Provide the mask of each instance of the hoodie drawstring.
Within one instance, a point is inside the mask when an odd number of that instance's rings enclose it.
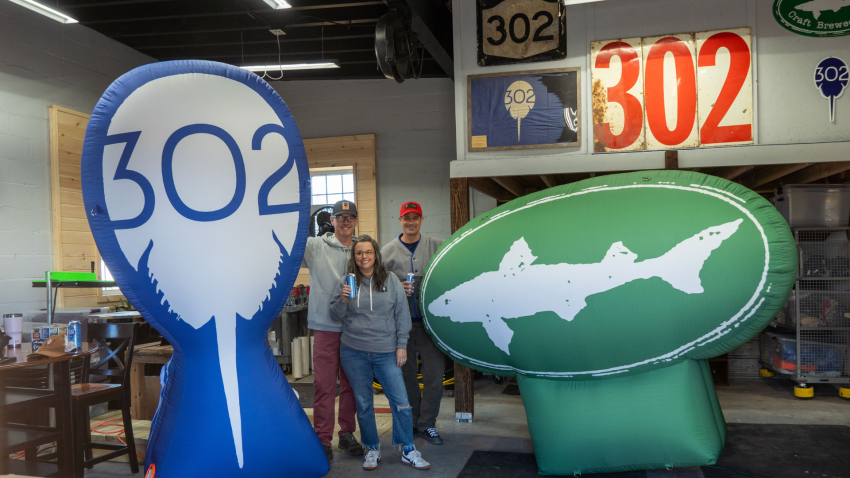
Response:
[[[370,290],[370,311],[373,311],[372,294],[372,288],[371,286],[372,280],[371,276],[369,279],[370,281],[369,292]],[[357,306],[359,309],[360,305],[360,295],[361,297],[360,288],[360,284],[358,284],[357,293]]]

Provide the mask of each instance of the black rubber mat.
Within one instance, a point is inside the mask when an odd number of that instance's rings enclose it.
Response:
[[[510,384],[505,387],[505,388],[502,393],[502,394],[511,395],[520,395],[520,391],[518,385],[514,384]]]
[[[825,425],[776,425],[730,424],[727,443],[714,469],[703,467],[707,478],[723,478],[735,476],[748,476],[739,473],[744,473],[761,478],[810,477],[850,478],[850,427]],[[709,471],[736,470],[739,474],[708,474]]]
[[[850,478],[850,427],[821,425],[775,425],[729,424],[727,442],[716,465],[700,467],[705,478],[787,478],[810,477]],[[539,477],[534,454],[475,451],[457,478],[527,478]],[[595,478],[645,478],[686,476],[674,470],[636,471],[619,473],[587,475]]]
[[[290,382],[290,386],[298,393],[300,405],[304,408],[314,408],[315,391],[312,383],[294,383]],[[340,389],[339,384],[337,387],[336,396],[339,396]]]

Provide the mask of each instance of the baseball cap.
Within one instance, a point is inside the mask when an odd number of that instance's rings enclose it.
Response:
[[[343,214],[350,214],[356,217],[358,215],[356,206],[354,202],[346,200],[342,200],[335,203],[333,209],[333,216],[337,216]]]
[[[418,203],[411,201],[402,204],[400,211],[400,216],[404,216],[407,212],[415,212],[422,216],[423,216],[422,208]]]
[[[65,334],[61,334],[57,335],[51,336],[45,340],[35,353],[38,354],[50,357],[58,357],[66,354],[65,347]]]

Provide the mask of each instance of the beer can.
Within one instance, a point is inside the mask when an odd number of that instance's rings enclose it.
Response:
[[[406,281],[411,283],[411,285],[415,286],[415,277],[413,273],[407,273],[406,277]],[[406,296],[411,296],[414,294],[411,292],[405,291]]]
[[[73,343],[76,348],[81,349],[82,347],[82,338],[81,323],[78,321],[71,321],[68,323],[67,334],[67,338],[69,344]]]
[[[347,285],[352,289],[348,297],[351,298],[356,298],[357,290],[356,281],[356,277],[354,273],[349,273],[346,278]]]

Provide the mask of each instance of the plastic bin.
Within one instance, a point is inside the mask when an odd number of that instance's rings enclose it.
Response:
[[[804,341],[801,346],[801,376],[814,377],[829,377],[834,378],[850,376],[850,363],[847,358],[849,346],[842,344],[833,344]],[[794,335],[769,332],[763,332],[760,338],[760,358],[761,362],[768,365],[778,373],[789,375],[795,375],[797,366],[797,342]]]
[[[788,185],[778,188],[772,202],[789,224],[791,228],[808,227],[847,227],[850,223],[850,185],[839,185],[807,184],[805,185]]]

